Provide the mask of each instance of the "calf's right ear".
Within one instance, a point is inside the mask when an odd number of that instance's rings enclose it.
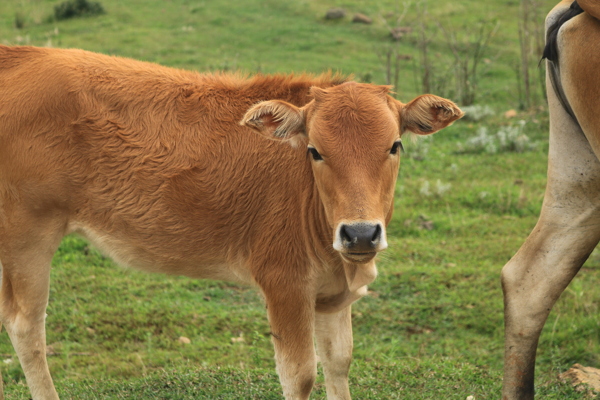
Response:
[[[247,111],[240,123],[240,125],[246,126],[269,138],[283,140],[295,139],[299,136],[305,136],[305,121],[303,109],[297,107],[289,103],[279,100],[273,100],[271,101],[264,101],[254,105]]]

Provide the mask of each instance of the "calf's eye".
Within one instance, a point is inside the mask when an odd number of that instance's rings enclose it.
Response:
[[[394,155],[398,153],[398,150],[404,152],[404,149],[401,141],[399,140],[395,142],[390,150],[390,154]]]
[[[323,159],[322,157],[317,150],[313,147],[308,147],[308,151],[311,155],[314,161],[322,161]]]

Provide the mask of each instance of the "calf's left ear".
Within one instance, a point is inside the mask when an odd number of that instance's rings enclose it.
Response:
[[[278,100],[264,101],[254,105],[247,111],[240,123],[240,125],[246,126],[269,138],[284,140],[293,139],[300,135],[304,135],[305,131],[304,114],[303,109],[297,107],[289,103]]]
[[[464,115],[457,105],[450,101],[434,95],[426,94],[418,97],[407,104],[397,103],[400,114],[402,132],[409,131],[421,135],[426,135],[434,133],[443,128],[448,126]]]

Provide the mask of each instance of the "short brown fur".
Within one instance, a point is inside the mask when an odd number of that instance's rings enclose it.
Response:
[[[376,276],[374,256],[386,247],[385,226],[390,221],[399,156],[389,151],[405,127],[401,121],[436,120],[428,134],[453,122],[463,114],[453,103],[430,95],[417,115],[387,95],[388,88],[353,83],[338,75],[258,76],[248,78],[233,74],[201,74],[82,51],[0,46],[0,261],[3,267],[0,315],[20,359],[34,399],[57,399],[45,358],[44,314],[48,299],[50,261],[63,236],[72,232],[81,234],[122,265],[149,271],[254,284],[263,292],[268,309],[279,376],[287,399],[308,399],[315,377],[316,363],[313,335],[324,366],[329,399],[350,399],[347,381],[351,352],[350,304],[366,293],[366,287]],[[325,160],[312,160],[306,145],[317,147]],[[373,237],[353,247],[364,230]],[[295,141],[295,147],[281,141]]]

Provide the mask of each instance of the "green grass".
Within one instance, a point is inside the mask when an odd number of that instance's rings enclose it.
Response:
[[[527,121],[526,132],[537,147],[528,153],[461,153],[459,147],[485,125],[492,132],[510,123],[501,113],[519,105],[514,67],[518,63],[517,2],[460,0],[429,5],[431,30],[437,20],[466,35],[479,20],[500,25],[484,57],[477,102],[495,109],[495,115],[479,122],[461,121],[428,139],[406,143],[397,190],[396,211],[389,228],[390,248],[379,258],[379,275],[368,296],[353,305],[355,357],[351,373],[351,389],[355,399],[464,399],[471,394],[477,399],[500,398],[503,345],[502,299],[499,270],[520,246],[537,220],[545,185],[548,119],[544,108],[520,113],[518,117]],[[264,305],[255,289],[220,282],[198,281],[120,269],[77,237],[66,238],[54,260],[47,322],[48,342],[55,354],[48,358],[58,391],[64,399],[281,399]],[[76,47],[195,70],[240,69],[248,72],[339,71],[382,84],[385,76],[377,54],[390,45],[382,18],[391,22],[403,3],[392,1],[273,1],[103,0],[106,15],[55,22],[48,19],[58,1],[44,0],[0,1],[0,41],[7,43]],[[536,384],[540,399],[582,399],[587,397],[559,382],[556,376],[575,363],[600,366],[598,307],[600,272],[600,254],[594,253],[581,273],[558,302],[540,339]],[[8,399],[29,399],[24,378],[6,334],[0,336],[1,367]],[[400,51],[415,57],[404,64],[398,92],[405,102],[418,94],[418,53],[415,36],[400,43]],[[324,21],[325,10],[335,5],[376,17],[374,25],[355,25],[349,21]],[[438,36],[431,49],[439,65],[450,62],[451,54]],[[401,25],[417,26],[418,14],[413,5]],[[326,398],[321,375],[312,398]],[[17,12],[25,22],[22,30],[14,27]],[[438,194],[435,190],[438,181],[450,189]],[[424,229],[423,221],[433,221],[433,230]],[[190,345],[178,342],[181,335],[191,340]],[[546,11],[554,5],[550,0],[542,2]],[[429,196],[421,189],[429,182]]]

